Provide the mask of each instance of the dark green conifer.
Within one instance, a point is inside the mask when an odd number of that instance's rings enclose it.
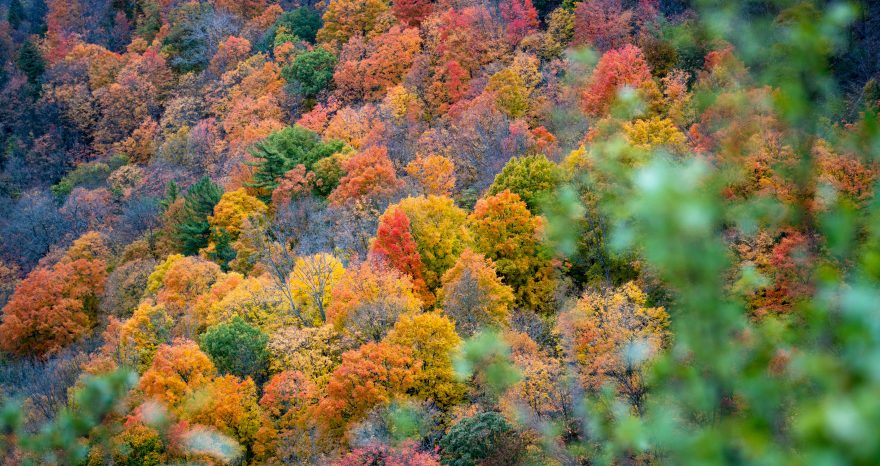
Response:
[[[207,246],[210,234],[210,225],[207,218],[213,213],[214,207],[219,201],[223,193],[222,188],[212,182],[206,175],[188,189],[188,193],[184,196],[183,219],[177,227],[177,236],[181,244],[182,253],[189,255],[197,254],[199,250]]]

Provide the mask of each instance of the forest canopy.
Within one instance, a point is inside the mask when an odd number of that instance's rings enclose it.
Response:
[[[4,464],[313,464],[318,465],[875,464],[880,456],[880,307],[880,120],[880,7],[869,1],[781,0],[734,2],[703,0],[0,0],[0,461]]]

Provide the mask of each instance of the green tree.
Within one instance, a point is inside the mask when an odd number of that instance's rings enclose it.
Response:
[[[283,26],[290,32],[300,39],[310,43],[315,43],[315,39],[317,32],[323,25],[321,15],[317,10],[307,7],[300,7],[282,14],[277,21],[275,25],[276,29]]]
[[[515,464],[524,454],[523,446],[512,426],[498,412],[484,412],[464,419],[452,427],[440,443],[442,464],[452,466],[474,466],[482,464]]]
[[[218,264],[225,273],[229,270],[229,263],[237,257],[237,253],[233,247],[233,239],[230,233],[224,227],[215,227],[211,229],[210,237],[214,246],[207,253],[208,258]]]
[[[322,47],[318,47],[312,50],[298,55],[291,64],[285,66],[282,70],[281,75],[288,83],[293,93],[298,93],[308,98],[313,98],[329,87],[332,82],[334,72],[337,62],[337,58],[333,53]]]
[[[162,52],[169,57],[168,64],[175,72],[180,73],[203,70],[208,64],[212,55],[209,42],[210,34],[205,23],[213,13],[213,8],[210,2],[186,2],[171,12],[169,20],[170,28],[168,33],[162,41]]]
[[[191,186],[184,197],[184,205],[182,211],[182,221],[177,225],[176,232],[182,248],[182,252],[188,255],[198,254],[199,250],[208,245],[210,234],[210,225],[207,217],[212,214],[214,207],[222,197],[223,190],[206,176]]]
[[[257,328],[250,325],[237,315],[230,321],[210,327],[201,337],[200,345],[203,351],[208,354],[219,371],[224,374],[231,374],[242,378],[250,377],[257,381],[261,381],[265,377],[268,366],[268,336]]]
[[[300,164],[304,165],[310,171],[315,163],[341,150],[345,144],[340,141],[334,140],[327,142],[322,142],[319,136],[312,131],[297,125],[292,127],[286,127],[269,135],[269,136],[255,144],[251,151],[251,155],[258,160],[254,165],[257,169],[249,186],[259,190],[261,199],[265,201],[270,200],[272,191],[278,186],[278,180],[286,173]]]
[[[178,185],[172,180],[167,183],[165,191],[165,196],[158,202],[162,212],[166,211],[173,202],[177,199],[180,194],[180,190]]]
[[[606,186],[591,177],[589,168],[593,157],[583,147],[572,152],[561,165],[568,171],[565,181],[551,195],[554,202],[545,204],[542,210],[548,219],[547,240],[567,261],[566,273],[577,285],[594,287],[615,286],[637,279],[639,272],[636,257],[632,252],[616,251],[608,245],[612,222],[600,204],[600,194]]]
[[[38,47],[30,40],[26,40],[23,44],[19,52],[16,62],[18,67],[27,77],[30,84],[36,84],[45,71],[46,63]]]
[[[546,199],[559,185],[563,179],[563,170],[543,155],[533,155],[522,157],[513,157],[496,177],[489,190],[489,194],[494,195],[506,190],[518,195],[526,204],[531,212],[535,214],[540,213],[542,201]]]

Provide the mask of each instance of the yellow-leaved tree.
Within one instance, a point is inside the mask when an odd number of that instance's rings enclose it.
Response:
[[[331,301],[331,290],[340,279],[345,271],[343,264],[335,257],[326,253],[319,253],[311,256],[298,257],[290,274],[290,291],[292,300],[299,309],[302,316],[318,325],[326,321],[326,313]]]
[[[384,340],[390,344],[411,348],[413,357],[422,362],[422,370],[417,374],[413,390],[416,396],[433,402],[442,407],[451,406],[461,400],[465,392],[465,386],[456,379],[452,364],[453,353],[461,343],[461,339],[456,332],[452,321],[438,312],[425,313],[401,316]]]

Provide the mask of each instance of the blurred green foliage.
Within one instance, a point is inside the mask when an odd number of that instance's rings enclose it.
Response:
[[[869,164],[878,163],[878,116],[868,111],[845,132],[831,123],[840,109],[840,97],[832,82],[830,59],[845,46],[847,28],[858,12],[849,3],[817,3],[783,0],[758,8],[751,2],[700,1],[700,21],[666,32],[683,51],[707,43],[730,43],[758,86],[769,86],[771,110],[781,121],[783,143],[792,148],[797,161],[781,172],[794,188],[792,205],[782,206],[769,199],[725,197],[722,193],[730,175],[724,161],[710,163],[703,157],[673,157],[660,151],[644,154],[615,137],[590,144],[591,167],[584,178],[560,189],[548,216],[548,233],[561,253],[576,255],[584,229],[581,223],[588,213],[608,221],[607,240],[612,253],[639,256],[641,265],[668,288],[674,339],[670,348],[653,363],[647,381],[650,393],[641,415],[608,387],[598,393],[581,393],[576,404],[585,431],[579,440],[566,445],[567,458],[586,457],[590,464],[876,464],[880,454],[880,334],[880,250],[880,202],[875,196],[858,210],[847,198],[815,186],[816,148],[820,138]],[[809,258],[799,271],[814,291],[793,304],[791,313],[753,318],[741,294],[728,285],[733,260],[723,233],[732,229],[748,234],[786,224],[806,233]],[[466,375],[483,366],[491,387],[519,374],[503,364],[504,346],[496,336],[481,334],[466,343],[459,369]],[[614,116],[629,119],[647,111],[633,91],[622,98]],[[754,269],[742,270],[739,285],[749,288],[763,279]],[[711,102],[727,89],[704,89],[700,99]],[[820,212],[809,204],[818,195],[831,200]],[[734,127],[738,113],[733,112],[723,123]],[[585,208],[582,192],[595,203]]]
[[[732,227],[747,231],[782,221],[766,203],[725,199],[720,193],[725,181],[724,165],[710,165],[699,157],[681,161],[654,152],[644,164],[628,165],[631,148],[613,141],[591,147],[597,165],[589,177],[608,180],[598,192],[600,210],[612,221],[611,244],[621,253],[636,252],[674,294],[671,310],[674,344],[652,367],[649,404],[641,417],[609,393],[585,397],[588,455],[599,464],[658,462],[672,464],[874,464],[880,456],[880,439],[874,434],[880,422],[880,338],[877,271],[878,202],[875,198],[857,214],[843,199],[819,215],[802,204],[785,211],[785,220],[809,233],[816,260],[808,262],[807,275],[816,288],[812,298],[796,304],[793,314],[750,320],[743,301],[725,285],[731,260],[721,232]],[[770,9],[775,15],[759,15],[749,8],[752,2],[701,2],[701,23],[675,31],[678,43],[696,44],[708,39],[731,43],[758,83],[772,86],[772,107],[785,124],[785,142],[793,148],[799,162],[787,175],[801,193],[808,193],[816,139],[834,133],[828,122],[838,107],[828,60],[844,43],[846,28],[857,12],[847,4],[812,5],[804,2],[779,1]],[[876,115],[863,114],[862,131],[846,134],[877,147]],[[851,149],[863,162],[876,163],[877,151],[866,151],[853,141],[832,140]],[[564,222],[565,214],[551,220]]]
[[[7,458],[22,464],[81,464],[88,456],[91,446],[86,440],[87,435],[93,442],[108,441],[108,432],[102,423],[120,409],[127,394],[137,381],[136,373],[126,370],[120,370],[109,374],[86,379],[80,388],[73,393],[71,407],[62,410],[53,421],[43,426],[35,433],[24,432],[23,408],[17,401],[9,401],[0,408],[0,451],[16,455]],[[13,453],[13,449],[19,450]]]

